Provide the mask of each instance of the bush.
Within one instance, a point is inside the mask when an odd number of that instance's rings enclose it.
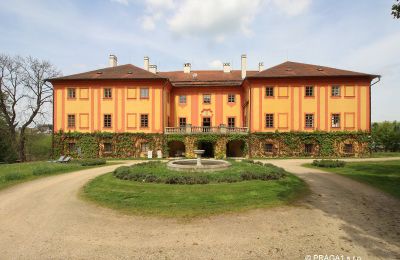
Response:
[[[314,160],[312,163],[313,166],[321,167],[330,168],[344,167],[346,163],[345,161],[337,160]]]
[[[27,176],[26,175],[19,173],[12,172],[10,173],[6,173],[4,176],[5,181],[10,181],[23,179]]]
[[[85,159],[87,160],[80,161],[81,166],[89,166],[102,165],[106,164],[106,160],[102,159]]]
[[[262,180],[266,181],[271,180],[277,180],[286,176],[286,171],[283,169],[270,164],[264,164],[261,162],[256,162],[248,160],[241,162],[232,162],[232,165],[229,169],[218,172],[179,172],[171,170],[166,167],[166,164],[158,161],[139,163],[132,166],[122,166],[114,170],[113,174],[117,179],[142,182],[153,183],[178,184],[185,184],[189,185],[196,184],[221,183],[231,183],[249,180]]]

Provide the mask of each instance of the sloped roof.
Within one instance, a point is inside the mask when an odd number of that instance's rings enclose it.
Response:
[[[185,73],[181,71],[160,72],[159,75],[168,78],[173,86],[209,86],[234,85],[241,85],[243,80],[241,76],[241,70],[233,70],[230,72],[225,72],[222,70],[194,70],[189,73]],[[254,75],[258,71],[246,71],[247,75]]]
[[[87,72],[66,76],[50,79],[50,81],[65,80],[76,80],[99,79],[163,79],[163,77],[145,70],[141,68],[135,66],[131,64],[122,65],[118,66],[105,68]]]
[[[253,78],[260,78],[283,77],[322,77],[345,76],[363,76],[373,78],[378,77],[378,75],[374,75],[363,73],[345,70],[328,67],[317,65],[287,61],[283,63],[267,69],[248,77]]]

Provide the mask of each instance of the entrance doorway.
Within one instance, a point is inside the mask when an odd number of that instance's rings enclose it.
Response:
[[[242,140],[231,140],[233,141],[229,141],[226,146],[226,153],[227,157],[243,157],[244,153],[245,142]]]
[[[199,147],[200,150],[205,150],[204,155],[203,153],[202,157],[209,158],[213,158],[214,156],[214,147],[213,143],[209,142],[200,142],[198,147]]]
[[[168,143],[169,153],[169,157],[184,157],[185,155],[185,146],[183,142],[181,141],[172,141]]]

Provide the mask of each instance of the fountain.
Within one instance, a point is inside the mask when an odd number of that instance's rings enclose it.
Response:
[[[198,167],[202,166],[201,159],[201,155],[204,154],[205,150],[194,150],[194,154],[195,153],[197,158],[197,162],[196,166]]]
[[[204,154],[205,150],[193,150],[196,155],[196,159],[187,159],[177,160],[171,161],[167,163],[167,167],[170,169],[178,171],[186,171],[201,172],[218,171],[226,169],[231,165],[229,162],[223,160],[207,159],[202,159],[200,155]]]

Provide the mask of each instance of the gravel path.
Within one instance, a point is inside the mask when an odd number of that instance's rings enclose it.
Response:
[[[359,256],[363,259],[400,259],[400,201],[382,193],[375,189],[338,175],[305,168],[299,165],[310,160],[267,160],[296,174],[305,180],[310,186],[312,193],[296,205],[234,214],[227,214],[185,222],[169,219],[129,216],[82,201],[77,196],[78,191],[86,182],[94,177],[113,170],[116,165],[49,177],[25,183],[0,192],[0,259],[148,259],[303,259],[307,255],[322,254],[352,256]]]

